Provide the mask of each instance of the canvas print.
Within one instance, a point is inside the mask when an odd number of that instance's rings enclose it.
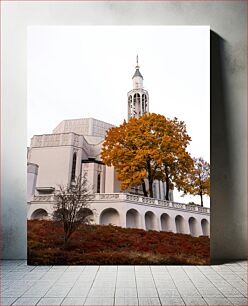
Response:
[[[200,265],[209,264],[210,255],[210,26],[30,26],[28,30],[27,61],[28,81],[27,93],[28,99],[27,192],[28,263],[32,265],[90,265],[195,264]]]

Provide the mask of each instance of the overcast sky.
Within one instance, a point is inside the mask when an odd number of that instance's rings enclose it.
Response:
[[[208,26],[30,26],[28,32],[28,146],[31,138],[34,134],[49,134],[63,119],[71,119],[92,117],[118,126],[127,116],[127,92],[132,89],[132,77],[135,71],[136,55],[139,55],[140,70],[144,78],[144,87],[149,93],[150,101],[149,106],[150,112],[162,114],[170,118],[177,117],[186,123],[188,133],[192,139],[189,151],[196,157],[202,156],[205,160],[210,161],[210,30]],[[176,200],[185,202],[188,197],[184,199],[176,196]]]

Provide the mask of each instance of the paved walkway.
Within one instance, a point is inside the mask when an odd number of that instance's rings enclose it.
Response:
[[[1,268],[1,305],[117,305],[198,305],[247,305],[247,263],[242,261],[231,264],[208,266],[27,266],[25,261],[2,261]]]

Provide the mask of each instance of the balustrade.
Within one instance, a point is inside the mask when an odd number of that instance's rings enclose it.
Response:
[[[94,199],[98,201],[105,200],[112,200],[125,201],[125,200],[137,203],[138,204],[142,204],[162,207],[166,207],[196,212],[206,213],[210,213],[210,209],[205,207],[203,207],[196,205],[189,205],[181,203],[168,201],[166,200],[162,200],[136,195],[125,193],[103,193],[99,194],[94,194]],[[33,199],[33,201],[43,202],[48,201],[54,201],[54,195],[35,195]]]

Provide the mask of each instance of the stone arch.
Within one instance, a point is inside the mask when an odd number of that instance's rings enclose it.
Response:
[[[171,231],[171,218],[167,213],[163,213],[160,218],[161,223],[161,227],[162,231]]]
[[[189,225],[190,233],[192,236],[198,236],[197,225],[197,221],[194,217],[190,217],[188,221]]]
[[[210,229],[208,220],[204,219],[202,219],[201,222],[202,232],[204,236],[209,236],[210,234]]]
[[[37,209],[33,212],[31,216],[31,220],[47,220],[48,218],[48,212],[44,209],[40,208],[38,209]]]
[[[100,224],[105,225],[111,224],[113,225],[120,226],[120,218],[119,214],[117,210],[113,208],[107,208],[101,212],[100,219]]]
[[[181,215],[177,215],[175,218],[176,230],[177,233],[185,233],[185,220]]]
[[[81,221],[89,224],[90,224],[94,222],[94,215],[93,211],[89,208],[87,207],[83,207],[85,208],[81,208],[79,211],[80,213],[79,217],[82,217],[83,221]]]
[[[139,226],[140,215],[138,211],[135,209],[129,209],[126,214],[126,227],[129,228],[138,228]]]
[[[146,94],[142,94],[142,109],[143,115],[146,111],[147,103],[147,98]]]
[[[146,230],[156,230],[156,218],[154,213],[150,211],[147,211],[145,214],[145,226]]]

